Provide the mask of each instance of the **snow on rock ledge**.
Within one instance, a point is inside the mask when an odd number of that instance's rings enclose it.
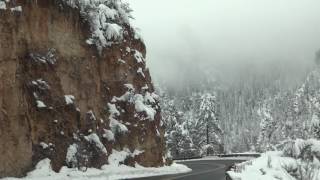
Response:
[[[92,34],[90,38],[86,42],[89,44],[95,44],[97,47],[100,53],[104,47],[110,46],[118,43],[123,40],[123,35],[130,33],[124,28],[129,26],[134,33],[135,29],[131,26],[130,21],[132,17],[130,13],[132,11],[129,7],[127,3],[124,3],[119,0],[94,0],[96,1],[88,0],[62,0],[66,3],[71,7],[79,9],[84,16],[90,24]],[[134,34],[134,37],[138,37],[138,35]]]

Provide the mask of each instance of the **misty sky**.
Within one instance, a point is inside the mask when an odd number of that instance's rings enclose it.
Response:
[[[134,12],[135,23],[141,30],[147,46],[148,65],[155,78],[169,79],[173,77],[186,76],[180,73],[182,69],[191,69],[201,66],[208,68],[216,68],[221,69],[232,65],[233,69],[225,72],[235,71],[236,67],[245,64],[246,68],[250,68],[252,64],[276,63],[284,65],[300,67],[312,63],[315,51],[320,48],[320,0],[128,0]]]

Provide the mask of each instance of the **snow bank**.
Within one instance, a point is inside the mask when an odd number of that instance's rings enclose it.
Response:
[[[190,172],[192,170],[187,167],[183,165],[177,164],[172,164],[171,166],[167,166],[158,168],[147,168],[140,166],[137,163],[135,167],[131,167],[123,165],[106,165],[99,169],[90,168],[85,172],[79,171],[76,169],[71,169],[64,166],[59,173],[55,173],[51,168],[49,159],[46,159],[39,162],[34,171],[28,173],[27,177],[23,178],[4,178],[0,180],[17,180],[21,179],[30,180],[89,180],[87,179],[94,180],[112,180],[134,178],[164,175],[170,174],[174,174]]]
[[[283,152],[276,151],[278,152],[268,152],[264,154],[259,158],[246,162],[237,165],[233,171],[229,171],[228,173],[233,180],[280,180],[278,179],[285,180],[320,180],[320,164],[318,159],[314,155],[312,160],[308,159],[302,159],[306,157],[303,157],[298,159],[291,157],[285,157]]]
[[[116,165],[116,166],[120,164],[123,164],[125,160],[129,157],[134,157],[139,155],[143,153],[145,151],[136,150],[133,152],[132,152],[128,149],[126,148],[122,151],[113,150],[111,155],[108,158],[108,163],[111,165]]]
[[[235,171],[229,171],[228,174],[235,180],[280,180],[278,179],[287,180],[296,180],[284,169],[284,165],[290,165],[294,166],[296,165],[294,159],[292,158],[285,157],[281,157],[282,152],[268,152],[264,154],[263,153],[261,157],[254,160],[237,165]]]

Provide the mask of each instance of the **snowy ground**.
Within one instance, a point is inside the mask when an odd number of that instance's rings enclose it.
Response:
[[[236,171],[229,171],[228,173],[233,180],[296,180],[295,176],[302,177],[301,180],[320,180],[320,172],[313,170],[312,177],[308,175],[308,177],[305,175],[299,175],[299,166],[300,162],[293,158],[283,156],[282,152],[267,152],[259,158],[237,165]]]
[[[96,169],[90,168],[85,172],[79,171],[76,169],[70,169],[65,167],[61,169],[60,173],[56,173],[50,168],[50,159],[46,159],[38,163],[35,170],[29,173],[28,173],[27,177],[23,178],[4,178],[0,180],[17,180],[21,179],[28,180],[113,180],[131,178],[135,178],[153,176],[172,174],[184,173],[192,171],[188,167],[178,164],[172,164],[171,166],[167,166],[158,168],[147,168],[137,165],[135,167],[131,167],[123,165],[106,165],[101,168],[103,169]]]

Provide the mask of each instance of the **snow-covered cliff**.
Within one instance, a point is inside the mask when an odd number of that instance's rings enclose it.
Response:
[[[22,176],[28,171],[32,169],[39,160],[46,158],[51,159],[53,170],[58,171],[62,166],[77,167],[100,167],[108,162],[113,152],[125,151],[129,155],[122,163],[132,165],[136,162],[145,166],[159,166],[165,164],[163,130],[160,126],[160,109],[158,105],[158,97],[154,92],[149,72],[145,64],[145,45],[130,22],[131,10],[127,4],[117,0],[49,0],[45,1],[29,0],[0,0],[0,135],[0,177],[9,176]]]

